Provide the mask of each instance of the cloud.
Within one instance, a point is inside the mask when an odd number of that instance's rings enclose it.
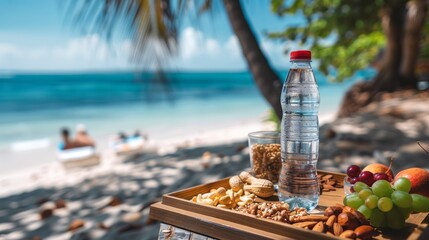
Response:
[[[52,70],[67,71],[99,69],[109,69],[110,67],[125,68],[129,67],[127,60],[131,45],[130,41],[126,40],[116,43],[110,45],[96,34],[73,38],[62,44],[55,46],[36,46],[26,47],[13,44],[0,42],[0,69],[25,70],[38,70],[36,71]]]
[[[236,36],[234,35],[232,35],[228,40],[226,43],[226,48],[229,52],[230,53],[234,56],[240,56],[241,54],[241,52],[238,40]]]
[[[206,43],[206,46],[208,53],[213,54],[217,54],[220,49],[219,43],[216,40],[212,39],[208,39]]]
[[[54,46],[47,45],[26,47],[11,43],[0,42],[0,70],[4,69],[9,70],[66,71],[131,69],[135,66],[129,62],[129,55],[132,49],[132,42],[129,40],[118,41],[110,44],[96,34],[74,38]],[[232,35],[224,41],[219,40],[207,37],[200,31],[192,27],[186,27],[182,32],[179,41],[179,54],[170,61],[168,65],[168,69],[173,70],[186,70],[207,71],[224,70],[241,71],[247,69],[247,64],[242,54],[238,39],[235,35]],[[274,67],[285,69],[288,65],[288,57],[284,55],[284,45],[265,39],[261,41],[261,47]]]
[[[7,57],[12,56],[19,52],[18,48],[15,46],[11,44],[5,43],[0,43],[0,58],[4,58]]]
[[[270,40],[271,39],[264,39],[261,43],[261,47],[263,51],[267,56],[272,65],[276,67],[276,68],[283,69],[288,68],[290,64],[289,60],[289,56],[285,54],[285,46],[283,45],[287,45],[290,47],[295,44],[288,42],[284,44]]]
[[[180,45],[179,47],[180,53],[178,57],[172,61],[173,65],[178,69],[199,70],[244,70],[247,68],[247,64],[243,56],[239,42],[235,35],[231,35],[226,41],[221,42],[215,39],[205,37],[203,33],[191,27],[184,28],[184,30],[180,39]],[[289,65],[288,57],[284,53],[284,48],[283,44],[266,39],[261,41],[261,46],[262,50],[266,55],[268,59],[274,67],[283,69],[288,67]]]

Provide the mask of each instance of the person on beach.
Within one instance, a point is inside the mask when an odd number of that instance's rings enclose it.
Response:
[[[69,129],[64,127],[64,128],[61,129],[61,136],[63,141],[60,145],[59,148],[63,150],[70,149],[74,147],[74,145],[70,138],[70,133]]]
[[[78,124],[76,130],[76,135],[74,141],[74,145],[75,143],[76,147],[84,147],[88,146],[95,147],[95,143],[94,142],[87,132],[86,127],[82,124]]]
[[[141,131],[137,129],[138,130],[135,130],[133,137],[140,137],[143,135],[139,132]]]
[[[126,142],[127,138],[128,138],[127,134],[123,132],[119,132],[118,135],[118,139],[122,142]]]
[[[134,133],[133,137],[142,137],[144,141],[147,141],[149,138],[147,134],[142,134],[140,130],[138,129],[136,129]]]
[[[122,131],[117,134],[116,139],[117,142],[127,142],[127,140],[134,138],[140,138],[140,136],[143,140],[147,141],[148,137],[146,134],[141,134],[140,130],[137,129],[132,135],[129,135]]]

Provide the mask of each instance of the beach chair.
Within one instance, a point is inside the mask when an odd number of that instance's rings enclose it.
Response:
[[[144,141],[143,137],[139,136],[135,137],[129,137],[124,140],[120,140],[112,141],[110,145],[116,155],[120,156],[123,155],[131,155],[141,153],[144,149]]]
[[[80,148],[76,148],[64,150],[59,150],[57,154],[57,157],[65,169],[76,168],[87,167],[94,166],[100,164],[100,157],[93,147],[78,147]]]

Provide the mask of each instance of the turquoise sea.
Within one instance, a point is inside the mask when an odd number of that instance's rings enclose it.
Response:
[[[209,130],[246,120],[260,120],[269,108],[253,81],[250,72],[218,72],[190,73],[182,72],[166,74],[165,85],[155,80],[154,74],[126,72],[116,73],[46,74],[0,74],[0,156],[7,159],[17,152],[32,151],[39,148],[52,148],[59,140],[59,129],[66,126],[73,130],[76,124],[82,123],[86,125],[91,135],[98,139],[103,139],[120,131],[133,132],[136,128],[146,133],[153,139],[164,139],[190,131],[197,125]],[[339,84],[331,84],[321,75],[316,72],[321,98],[320,114],[332,113],[337,109],[344,93],[356,79],[369,78],[372,72],[363,72],[352,80]],[[279,72],[283,79],[288,72]]]

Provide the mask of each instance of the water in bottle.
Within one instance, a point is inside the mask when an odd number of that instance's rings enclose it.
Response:
[[[318,121],[319,93],[317,84],[310,64],[311,60],[311,52],[306,50],[300,50],[291,52],[291,67],[282,90],[281,101],[283,112],[281,127],[281,149],[282,167],[279,179],[278,188],[279,199],[289,204],[291,208],[303,207],[310,211],[317,206],[319,198],[319,186],[317,176],[316,166],[318,158],[319,146],[319,126]]]

